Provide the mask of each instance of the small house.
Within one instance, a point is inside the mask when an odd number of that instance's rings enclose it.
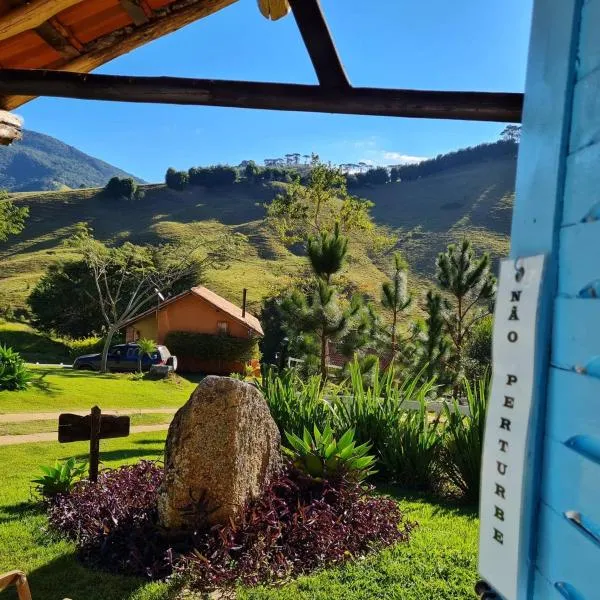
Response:
[[[258,319],[245,310],[245,300],[241,308],[203,286],[197,286],[166,300],[142,313],[125,324],[126,341],[133,342],[141,338],[153,339],[159,344],[165,344],[178,359],[178,370],[186,372],[201,372],[209,374],[228,374],[234,372],[243,372],[247,363],[255,362],[257,341],[264,334]]]

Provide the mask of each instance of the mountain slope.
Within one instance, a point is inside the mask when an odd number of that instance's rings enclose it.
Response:
[[[52,137],[25,129],[22,140],[7,147],[0,147],[0,188],[12,191],[54,190],[56,189],[104,186],[112,176],[131,177],[129,174],[105,162],[90,156]]]
[[[305,265],[304,259],[288,251],[265,225],[263,204],[274,195],[282,184],[251,184],[243,181],[212,191],[201,187],[191,187],[180,193],[160,185],[146,185],[144,198],[134,203],[107,199],[96,189],[13,194],[16,202],[30,207],[30,218],[24,231],[0,247],[0,304],[23,307],[32,286],[49,264],[72,257],[71,250],[63,243],[73,234],[76,223],[86,221],[99,239],[116,243],[128,239],[138,243],[164,241],[198,233],[204,234],[210,244],[210,238],[226,228],[242,233],[247,237],[242,258],[226,270],[214,271],[208,275],[207,285],[233,301],[241,301],[242,288],[248,288],[250,305],[256,311],[263,296],[277,292]],[[507,255],[514,188],[515,157],[503,156],[483,161],[473,160],[415,180],[357,189],[352,192],[374,201],[373,213],[377,222],[389,226],[397,235],[399,248],[404,251],[412,270],[409,284],[416,296],[415,309],[434,272],[437,253],[465,236],[472,240],[478,251],[489,251],[495,259]],[[349,286],[378,300],[382,283],[390,266],[390,256],[371,256],[358,235],[350,241],[350,253],[346,275]]]

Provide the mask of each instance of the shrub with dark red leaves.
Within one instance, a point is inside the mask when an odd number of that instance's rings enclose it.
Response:
[[[166,532],[158,527],[157,492],[162,479],[162,469],[150,462],[141,462],[136,465],[102,473],[97,483],[79,482],[69,494],[59,495],[50,506],[50,521],[54,528],[76,541],[82,560],[110,570],[159,578],[175,572],[181,573],[193,587],[204,589],[226,586],[239,581],[249,584],[278,580],[361,556],[372,550],[407,540],[413,525],[405,520],[395,501],[371,494],[371,490],[349,482],[317,482],[290,468],[272,482],[260,499],[249,504],[238,522],[201,532]]]
[[[57,495],[50,505],[49,518],[51,526],[77,543],[80,557],[86,562],[96,564],[106,569],[135,574],[154,576],[168,575],[171,571],[169,547],[157,531],[157,490],[163,478],[163,469],[154,462],[142,461],[135,465],[101,472],[96,483],[85,480],[78,482],[70,493]]]
[[[191,583],[201,588],[222,586],[239,581],[249,584],[275,580],[307,572],[316,568],[341,562],[397,542],[407,541],[413,524],[406,522],[396,502],[390,499],[374,496],[366,489],[354,483],[344,482],[316,482],[291,469],[272,483],[260,499],[250,504],[239,523],[214,528],[195,549],[181,560],[176,569],[191,577]]]

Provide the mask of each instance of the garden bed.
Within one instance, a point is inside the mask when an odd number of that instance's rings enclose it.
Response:
[[[363,599],[388,597],[409,600],[435,598],[439,600],[473,597],[473,586],[476,580],[477,521],[474,510],[463,508],[422,495],[408,495],[400,490],[379,488],[397,499],[405,519],[419,523],[419,527],[412,532],[410,542],[398,544],[365,558],[303,576],[278,587],[237,587],[237,597],[241,599]],[[43,509],[27,503],[29,496],[29,480],[40,464],[48,464],[67,455],[85,455],[86,443],[71,444],[68,450],[53,443],[0,449],[0,471],[7,474],[0,492],[0,572],[19,567],[29,574],[34,596],[38,600],[66,597],[95,599],[165,600],[173,597],[172,583],[149,582],[144,578],[118,575],[86,567],[76,560],[76,551],[73,543],[49,534],[45,529],[47,521]],[[136,462],[141,458],[153,459],[161,456],[164,438],[162,434],[132,436],[126,440],[111,440],[102,443],[103,461],[107,467]]]

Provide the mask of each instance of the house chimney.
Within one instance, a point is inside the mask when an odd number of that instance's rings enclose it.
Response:
[[[247,290],[245,287],[243,290],[242,313],[242,318],[244,318],[246,313],[247,292]]]

